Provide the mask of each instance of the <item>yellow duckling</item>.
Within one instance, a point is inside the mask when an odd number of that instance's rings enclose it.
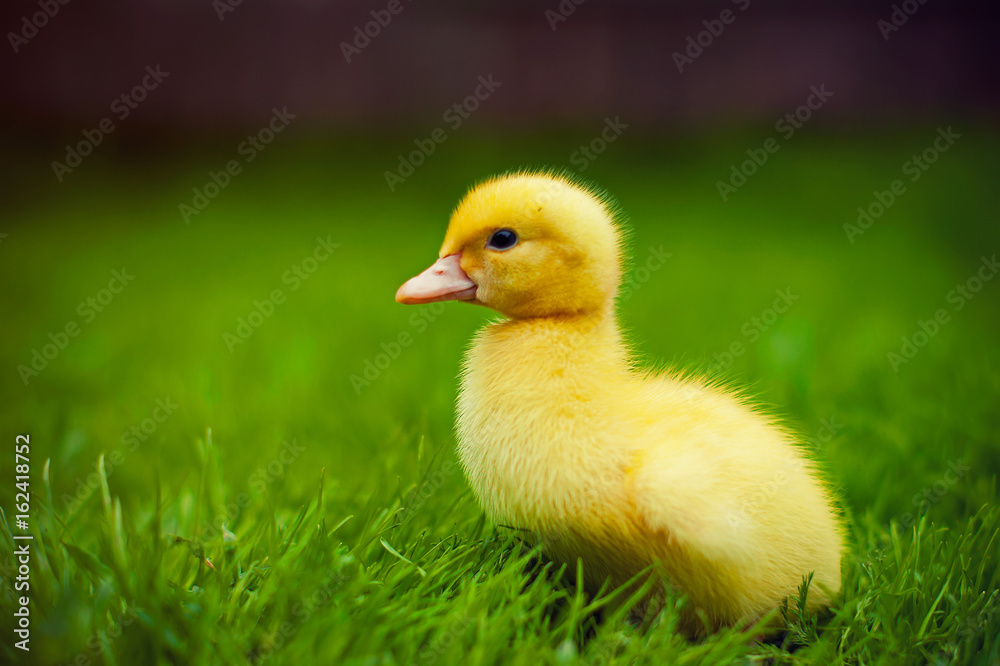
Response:
[[[458,452],[471,486],[490,521],[530,531],[555,561],[583,562],[585,588],[595,593],[606,581],[619,586],[655,563],[671,585],[689,598],[681,628],[689,635],[756,620],[796,592],[804,576],[815,573],[808,598],[811,611],[827,605],[840,588],[844,530],[830,492],[792,434],[736,396],[703,380],[637,371],[616,322],[615,301],[621,274],[621,235],[608,200],[564,178],[544,173],[520,173],[496,178],[473,188],[454,211],[436,264],[400,287],[395,299],[407,305],[457,299],[489,306],[505,318],[482,329],[466,355],[457,410]]]

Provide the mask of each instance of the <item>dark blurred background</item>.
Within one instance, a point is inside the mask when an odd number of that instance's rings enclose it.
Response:
[[[370,12],[385,12],[388,2],[361,2],[200,0],[109,2],[14,0],[0,8],[0,23],[7,34],[0,82],[6,143],[67,142],[108,113],[109,102],[139,82],[147,65],[160,66],[170,77],[113,133],[111,152],[156,137],[257,128],[275,105],[287,105],[303,123],[322,128],[378,130],[436,120],[447,107],[469,94],[478,76],[492,74],[503,86],[503,93],[477,113],[476,123],[509,127],[578,124],[606,114],[619,114],[635,126],[664,132],[777,117],[803,102],[808,86],[825,83],[837,96],[818,123],[903,123],[944,114],[995,120],[1000,102],[997,3],[931,1],[807,3],[742,0],[738,2],[571,1],[480,3],[399,1],[400,12],[348,63],[341,44],[355,40],[355,28],[373,20]],[[735,18],[681,74],[672,57],[725,9]],[[37,34],[22,41],[10,35],[30,35],[23,18],[35,16]],[[878,21],[891,21],[895,11],[907,21],[892,31]],[[38,14],[48,4],[59,9],[52,18]]]

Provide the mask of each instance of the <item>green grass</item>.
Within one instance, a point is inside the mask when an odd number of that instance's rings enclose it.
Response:
[[[589,132],[498,139],[462,130],[391,196],[381,178],[410,138],[348,141],[289,135],[270,147],[187,226],[176,208],[234,155],[239,140],[147,159],[98,153],[58,186],[47,170],[51,154],[17,153],[2,168],[18,199],[0,227],[3,407],[0,429],[11,450],[0,455],[2,660],[41,664],[560,663],[997,663],[1000,658],[1000,509],[996,503],[1000,453],[1000,280],[990,281],[958,311],[947,295],[1000,248],[992,172],[1000,136],[972,128],[853,245],[841,226],[900,174],[902,163],[933,140],[935,125],[882,136],[798,134],[724,204],[714,183],[768,132],[679,140],[625,134],[583,174],[613,193],[629,216],[636,267],[661,247],[672,256],[648,276],[641,272],[621,310],[629,334],[647,363],[702,369],[746,386],[808,437],[839,490],[852,535],[842,597],[825,618],[802,617],[789,601],[786,633],[764,644],[736,628],[692,643],[675,632],[676,600],[638,626],[616,592],[589,599],[576,588],[574,567],[563,571],[483,519],[456,463],[452,430],[455,378],[463,346],[490,313],[461,305],[413,310],[393,303],[395,288],[434,259],[450,210],[471,181],[518,165],[564,165]],[[16,433],[31,434],[31,657],[14,648],[13,538],[13,440]],[[16,370],[73,320],[81,331],[26,386]],[[888,356],[942,307],[950,318],[913,358],[893,371]],[[224,337],[276,288],[286,299],[231,353]],[[123,268],[136,277],[89,322],[76,309]],[[320,236],[340,245],[297,289],[281,277],[312,253]],[[405,331],[411,341],[364,387],[352,381]],[[756,337],[756,324],[784,288],[799,298]],[[744,346],[729,368],[712,367],[735,341]],[[159,400],[177,405],[162,422],[151,421]]]

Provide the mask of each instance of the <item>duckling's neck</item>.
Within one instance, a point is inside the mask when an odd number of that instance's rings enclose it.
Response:
[[[534,374],[548,370],[552,372],[574,370],[574,374],[592,373],[598,370],[619,372],[627,367],[627,353],[614,313],[596,313],[559,315],[543,317],[505,320],[486,326],[479,339],[477,349],[490,358],[490,365],[510,366],[517,365],[530,370]]]
[[[477,397],[475,408],[493,413],[498,405],[523,415],[547,418],[552,410],[563,412],[582,405],[584,411],[593,408],[595,402],[609,400],[616,386],[630,374],[628,355],[613,312],[610,316],[590,315],[569,315],[507,320],[491,324],[483,329],[466,355],[463,377],[463,398]]]
[[[566,316],[502,321],[486,326],[467,353],[458,403],[459,454],[471,484],[492,519],[508,524],[534,529],[544,519],[534,514],[538,506],[559,506],[568,511],[573,497],[587,496],[580,484],[587,479],[599,478],[603,469],[618,469],[620,453],[599,434],[609,431],[608,414],[623,414],[621,402],[629,373],[627,354],[614,317]]]

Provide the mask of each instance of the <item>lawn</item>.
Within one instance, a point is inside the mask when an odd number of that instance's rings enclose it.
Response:
[[[90,665],[94,664],[797,663],[1000,663],[1000,506],[1000,282],[991,263],[1000,250],[995,168],[1000,135],[971,126],[914,181],[904,163],[934,143],[937,124],[875,133],[802,133],[789,140],[723,201],[716,183],[769,136],[765,129],[684,138],[624,134],[580,174],[612,193],[628,216],[633,260],[619,309],[630,338],[646,364],[704,371],[744,387],[803,434],[837,487],[852,535],[842,597],[825,618],[802,617],[793,598],[785,611],[788,631],[765,643],[736,628],[691,643],[675,633],[676,601],[639,626],[618,592],[588,599],[575,587],[575,569],[561,570],[505,529],[487,524],[467,487],[454,453],[453,408],[462,349],[490,312],[457,303],[408,309],[392,301],[397,286],[434,260],[451,209],[474,180],[521,165],[574,167],[573,152],[600,129],[500,136],[462,129],[391,193],[383,175],[412,144],[411,136],[347,139],[302,133],[275,140],[185,223],[181,210],[237,153],[240,137],[198,145],[178,144],[148,155],[105,149],[56,183],[47,153],[13,152],[0,170],[15,199],[0,227],[2,437],[11,446],[0,467],[3,662]],[[29,530],[15,529],[15,434],[30,434]],[[13,534],[31,534],[30,591],[14,591]],[[31,655],[16,648],[14,609],[29,595]],[[857,208],[887,199],[897,178],[906,188],[862,229]]]

